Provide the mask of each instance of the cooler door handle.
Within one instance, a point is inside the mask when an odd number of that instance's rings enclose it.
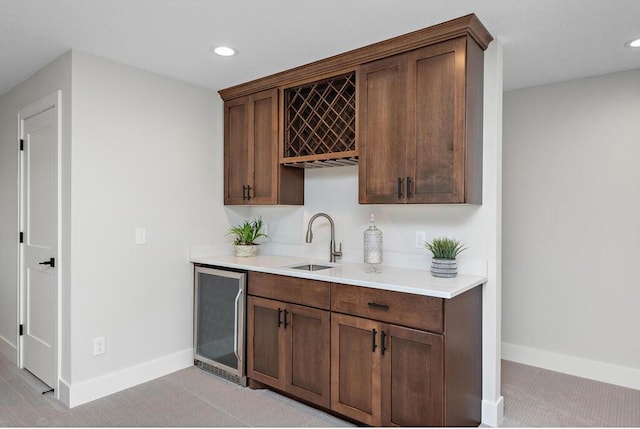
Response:
[[[235,303],[234,338],[234,353],[239,363],[241,360],[238,350],[239,350],[238,341],[239,340],[238,333],[238,320],[240,316],[240,311],[238,307],[240,302],[240,299],[243,293],[243,289],[240,289],[235,299]]]

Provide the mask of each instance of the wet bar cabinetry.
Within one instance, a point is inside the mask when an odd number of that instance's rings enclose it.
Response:
[[[483,50],[471,37],[461,37],[366,64],[358,69],[359,161],[359,203],[482,203],[482,118]]]
[[[304,168],[359,164],[359,203],[482,203],[482,126],[483,54],[493,37],[473,14],[220,91],[225,104],[225,204],[304,204]]]
[[[373,426],[478,426],[481,416],[481,361],[482,289],[476,287],[449,299],[255,272],[250,272],[248,291],[247,373],[252,387],[267,386],[356,421]]]
[[[248,292],[247,357],[247,373],[250,380],[259,382],[325,408],[329,407],[330,346],[329,342],[330,326],[330,287],[328,283],[310,280],[252,272],[249,278]]]
[[[288,204],[295,205],[303,204],[304,187],[302,171],[281,166],[278,162],[277,146],[278,142],[278,90],[266,90],[224,102],[224,205]]]

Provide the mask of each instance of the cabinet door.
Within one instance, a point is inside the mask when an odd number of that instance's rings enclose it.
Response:
[[[291,304],[287,304],[287,322],[284,329],[286,333],[286,391],[305,400],[327,408],[330,406],[330,320],[328,311]]]
[[[380,410],[380,353],[378,352],[380,324],[371,320],[340,314],[332,313],[331,321],[331,409],[346,416],[372,426],[379,426],[381,421]]]
[[[248,377],[273,387],[282,389],[284,385],[284,367],[285,363],[283,354],[285,337],[280,327],[283,323],[285,304],[272,300],[249,296],[248,300],[247,353],[247,373]]]
[[[441,335],[393,325],[383,325],[381,337],[382,349],[381,358],[382,376],[381,399],[382,416],[381,425],[386,426],[442,426],[444,422],[443,400],[444,396],[443,379],[444,368],[443,363],[443,339]]]
[[[278,136],[278,93],[275,89],[253,94],[249,97],[249,106],[250,118],[248,131],[250,143],[249,156],[253,165],[253,169],[251,178],[248,204],[273,204],[277,203]]]
[[[224,102],[224,205],[237,205],[246,203],[246,194],[243,187],[248,185],[249,181],[250,161],[249,163],[250,155],[248,131],[249,121],[248,96]]]
[[[459,38],[410,52],[408,71],[409,93],[414,95],[409,101],[407,117],[409,121],[407,141],[407,175],[411,183],[407,203],[464,203],[465,176],[465,38]]]
[[[357,140],[359,148],[359,203],[390,203],[405,202],[405,166],[407,88],[407,56],[403,54],[365,64],[357,70],[358,100],[357,104],[358,116]]]

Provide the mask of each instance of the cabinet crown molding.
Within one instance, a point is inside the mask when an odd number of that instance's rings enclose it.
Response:
[[[339,70],[345,70],[356,67],[361,64],[426,46],[446,40],[458,37],[469,36],[485,51],[493,38],[474,13],[465,16],[383,41],[320,60],[288,70],[224,89],[219,91],[221,98],[226,101],[260,91],[288,85],[300,81],[327,74]]]

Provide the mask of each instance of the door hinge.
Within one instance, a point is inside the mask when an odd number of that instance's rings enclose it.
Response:
[[[23,330],[24,326],[25,325],[21,324],[19,326],[19,336],[23,336]]]
[[[24,140],[22,139],[20,139],[20,151],[23,151],[24,149]]]
[[[21,232],[19,234],[19,243],[23,243],[24,241],[24,234],[25,233]]]

